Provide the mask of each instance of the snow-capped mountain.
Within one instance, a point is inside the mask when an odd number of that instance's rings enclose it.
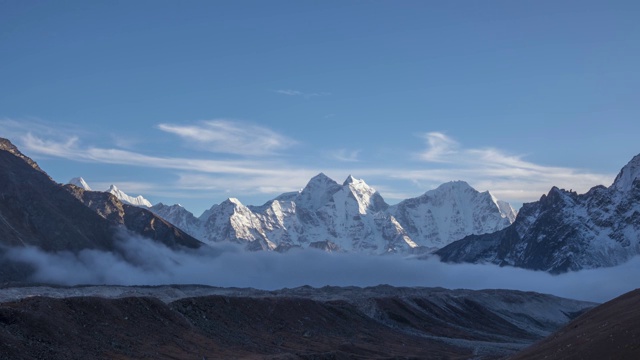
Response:
[[[456,262],[485,262],[548,271],[556,273],[587,268],[614,266],[626,261],[640,253],[640,155],[637,155],[622,169],[610,187],[596,186],[584,194],[579,194],[554,187],[537,202],[524,204],[513,224],[503,230],[490,234],[468,237],[440,249],[437,253],[443,261]]]
[[[114,185],[110,185],[109,189],[105,191],[112,194],[121,201],[127,204],[143,207],[149,208],[153,207],[151,203],[141,195],[134,197],[128,195]],[[88,184],[82,177],[76,177],[69,180],[68,184],[76,186],[84,190],[88,191],[92,191],[91,187]],[[178,220],[178,218],[175,219]]]
[[[488,233],[503,229],[515,220],[515,210],[507,203],[499,201],[487,191],[479,192],[463,181],[454,181],[443,184],[437,188],[415,198],[405,200],[389,208],[389,213],[393,215],[413,239],[423,239],[421,244],[425,246],[439,248],[468,235]]]
[[[69,180],[68,184],[71,184],[76,186],[84,190],[91,191],[93,190],[90,187],[82,177],[76,177]]]
[[[120,200],[128,204],[137,206],[141,206],[150,208],[153,205],[141,195],[134,197],[128,195],[119,189],[115,185],[111,185],[107,191],[115,196]]]
[[[197,238],[201,237],[200,230],[200,221],[194,215],[179,204],[171,205],[166,205],[162,203],[158,203],[149,208],[149,210],[164,219],[172,219],[170,222],[175,226],[181,229],[192,236]]]
[[[393,252],[407,252],[414,248],[422,247],[429,248],[440,247],[470,234],[478,234],[498,230],[510,224],[515,212],[508,204],[499,202],[487,192],[481,194],[462,181],[446,184],[417,198],[390,207],[378,192],[363,181],[350,176],[341,185],[321,173],[311,179],[301,191],[282,194],[261,206],[245,206],[239,200],[232,198],[212,207],[197,218],[183,208],[155,205],[152,210],[196,238],[206,242],[228,241],[246,244],[250,250],[284,250],[294,247],[312,247],[330,250],[363,252],[373,254]]]

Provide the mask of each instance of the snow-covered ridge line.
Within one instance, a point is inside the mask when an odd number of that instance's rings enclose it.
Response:
[[[333,251],[362,252],[370,254],[424,252],[444,246],[467,235],[497,231],[511,224],[515,217],[515,210],[507,203],[499,201],[488,192],[478,192],[463,181],[447,183],[416,198],[407,200],[390,207],[378,192],[363,181],[350,175],[341,185],[321,172],[311,179],[301,191],[283,194],[260,206],[245,206],[238,199],[232,198],[213,206],[198,218],[181,206],[158,204],[150,208],[154,212],[201,241],[212,243],[227,241],[244,244],[248,249],[281,251],[299,247],[313,247]]]
[[[116,196],[120,200],[131,205],[146,207],[150,208],[153,205],[141,195],[134,197],[128,195],[116,187],[115,185],[111,185],[107,192],[108,192]]]
[[[69,180],[68,184],[71,184],[81,188],[88,191],[92,191],[91,187],[90,187],[82,177],[76,177]]]
[[[146,199],[141,195],[134,197],[128,195],[114,185],[111,185],[105,192],[111,193],[115,196],[121,201],[128,204],[136,206],[151,208],[152,206],[151,202]],[[82,177],[71,178],[68,183],[79,187],[83,189],[88,191],[92,191],[91,187],[87,183]]]

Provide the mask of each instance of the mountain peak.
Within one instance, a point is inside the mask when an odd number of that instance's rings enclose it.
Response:
[[[335,183],[335,181],[322,172],[320,172],[320,173],[313,177],[309,180],[308,184],[315,183]]]
[[[82,177],[76,177],[69,180],[68,184],[74,185],[78,187],[88,191],[92,191],[91,187],[90,187]]]
[[[227,199],[222,203],[229,203],[237,206],[241,206],[243,205],[239,200],[239,199],[232,197],[231,197]]]
[[[354,199],[355,198],[358,205],[358,210],[360,214],[365,214],[369,212],[378,212],[386,209],[388,206],[380,194],[374,189],[367,184],[366,184],[364,180],[355,178],[351,175],[349,175],[342,185],[343,189],[351,193]]]
[[[631,189],[635,180],[640,178],[640,153],[639,155],[634,156],[631,161],[624,166],[616,177],[614,181],[612,186],[619,190],[623,191],[627,191]]]
[[[315,210],[326,204],[336,192],[340,190],[341,186],[323,173],[321,173],[310,179],[310,180],[300,193],[297,198],[299,205],[308,209]]]
[[[343,187],[345,186],[349,186],[353,188],[365,190],[370,189],[375,192],[364,180],[355,178],[351,175],[349,175],[345,181],[343,183]]]
[[[116,186],[112,184],[107,191],[107,192],[112,194],[117,197],[121,201],[131,205],[150,208],[153,205],[146,199],[140,195],[136,197],[129,196],[121,190],[119,190]]]
[[[443,189],[441,190],[450,189],[474,189],[465,181],[460,180],[456,180],[454,181],[450,181],[442,184],[436,189]]]
[[[344,182],[343,181],[343,186],[345,186],[353,183],[358,181],[359,180],[355,178],[351,175],[348,175],[348,176]]]
[[[5,138],[0,138],[0,150],[8,152],[24,161],[28,164],[33,168],[39,171],[44,173],[44,171],[38,166],[36,162],[19,151],[19,149],[9,140]]]

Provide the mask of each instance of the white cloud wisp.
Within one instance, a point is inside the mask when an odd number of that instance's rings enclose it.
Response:
[[[371,184],[377,184],[384,198],[392,202],[419,195],[445,182],[462,179],[480,191],[490,190],[499,199],[511,202],[517,207],[520,203],[534,201],[554,186],[584,192],[594,186],[610,184],[616,174],[604,174],[567,167],[545,166],[524,160],[522,156],[511,155],[494,148],[467,148],[454,139],[442,133],[432,132],[423,135],[427,146],[425,150],[414,157],[414,162],[379,163],[372,167],[359,161],[360,150],[340,149],[322,154],[321,158],[337,160],[328,167],[302,160],[298,157],[286,156],[278,152],[292,145],[293,141],[265,128],[248,126],[246,134],[241,129],[239,123],[213,122],[182,126],[163,124],[164,130],[212,151],[216,149],[237,155],[233,157],[201,158],[150,155],[129,149],[85,145],[74,131],[57,132],[40,122],[31,128],[27,122],[0,120],[0,130],[8,133],[18,140],[20,148],[27,153],[84,162],[170,170],[163,182],[154,179],[153,194],[160,194],[160,187],[171,188],[173,193],[188,193],[192,199],[194,191],[203,190],[208,192],[208,198],[259,196],[299,190],[316,174],[323,172],[339,181],[349,174],[361,177]],[[255,139],[259,146],[247,150],[250,146],[244,142],[264,135],[265,139]],[[365,163],[372,164],[375,159],[370,159]],[[167,179],[178,179],[168,184]],[[107,180],[95,179],[100,183]]]
[[[298,96],[306,98],[318,97],[331,95],[331,93],[327,92],[304,92],[296,90],[288,89],[280,89],[278,90],[274,90],[274,92],[282,95],[291,96]]]
[[[479,191],[489,190],[500,199],[515,202],[526,202],[536,200],[543,194],[548,192],[552,186],[556,186],[581,192],[585,192],[594,186],[602,184],[608,185],[613,178],[612,175],[595,173],[567,167],[547,166],[537,164],[523,160],[521,156],[509,155],[498,149],[492,148],[465,148],[456,141],[443,133],[433,132],[422,135],[427,141],[427,149],[418,155],[418,158],[431,164],[428,170],[412,170],[394,175],[399,178],[410,180],[417,183],[426,182],[436,184],[453,180],[464,180],[468,182]]]
[[[159,124],[158,129],[179,136],[190,144],[196,144],[199,148],[213,152],[252,156],[260,156],[271,155],[278,151],[288,148],[295,144],[295,141],[283,135],[277,133],[267,128],[252,124],[226,120],[209,120],[193,125]]]

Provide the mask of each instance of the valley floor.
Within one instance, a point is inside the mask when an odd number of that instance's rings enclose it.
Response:
[[[153,287],[95,286],[63,287],[26,285],[0,288],[0,359],[84,359],[88,358],[209,359],[219,358],[320,359],[378,359],[397,358],[436,359],[499,358],[513,353],[546,336],[595,304],[534,293],[500,290],[473,291],[432,288],[398,288],[387,286],[365,288],[349,287],[299,288],[274,291],[198,286],[161,286]]]

